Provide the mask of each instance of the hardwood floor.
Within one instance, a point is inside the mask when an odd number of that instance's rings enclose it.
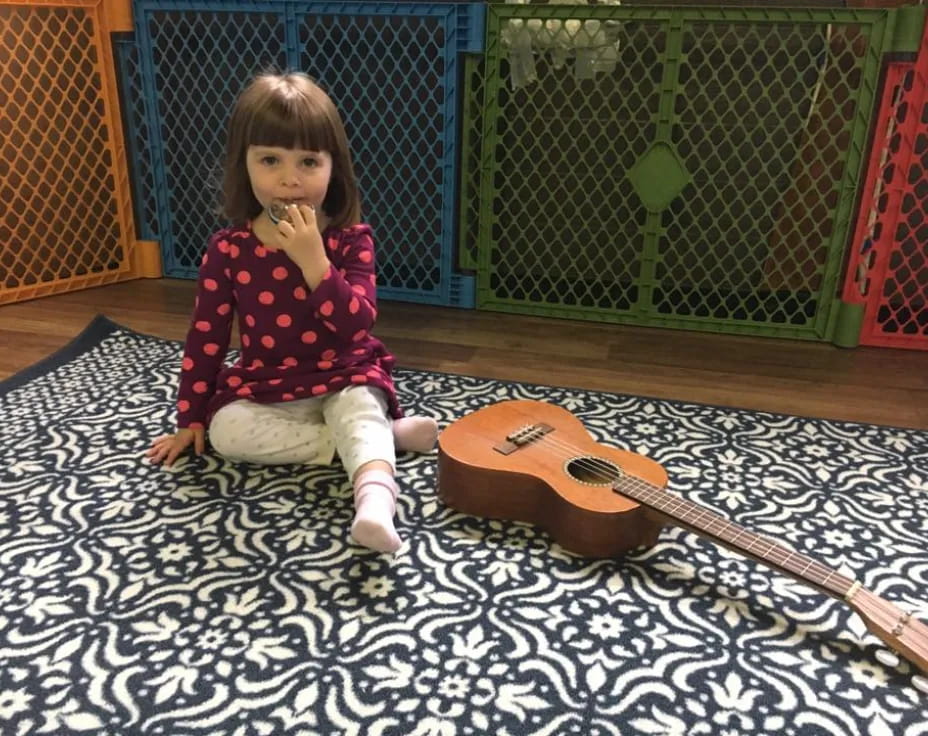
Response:
[[[569,386],[785,413],[928,429],[928,356],[925,352],[863,348],[844,350],[827,344],[559,320],[382,301],[376,333],[397,356],[399,366],[530,382]],[[193,301],[193,281],[162,279],[135,281],[0,307],[0,380],[56,351],[81,331],[99,312],[134,330],[180,341],[185,337]]]

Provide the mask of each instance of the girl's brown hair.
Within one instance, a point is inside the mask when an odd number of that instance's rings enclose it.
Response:
[[[257,76],[242,93],[234,106],[229,123],[223,175],[223,195],[222,214],[233,222],[239,224],[255,218],[263,208],[254,196],[247,171],[246,156],[249,145],[259,145],[330,152],[332,159],[332,175],[322,208],[334,227],[347,227],[360,223],[360,197],[354,172],[344,125],[332,99],[308,76],[297,71],[283,74],[265,73]]]

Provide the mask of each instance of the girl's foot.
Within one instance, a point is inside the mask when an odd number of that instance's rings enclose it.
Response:
[[[398,451],[408,451],[420,453],[430,452],[434,448],[438,434],[438,426],[436,421],[430,417],[414,416],[409,416],[394,420],[392,425],[395,445]]]
[[[360,544],[375,551],[390,553],[395,552],[401,545],[401,541],[394,527],[393,521],[397,488],[395,481],[391,474],[381,470],[374,469],[362,472],[356,479],[354,493],[355,515],[351,529],[351,536]]]

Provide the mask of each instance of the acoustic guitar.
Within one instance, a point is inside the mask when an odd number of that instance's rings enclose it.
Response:
[[[472,515],[529,522],[547,531],[563,548],[586,557],[614,557],[636,547],[654,544],[662,527],[671,524],[689,529],[739,553],[774,568],[819,591],[843,601],[861,616],[870,631],[924,673],[928,673],[928,626],[839,572],[666,490],[667,474],[660,464],[641,455],[597,443],[574,415],[562,408],[545,402],[518,400],[495,404],[467,415],[448,426],[439,437],[438,494],[453,509]],[[928,679],[916,675],[912,683],[928,693]]]

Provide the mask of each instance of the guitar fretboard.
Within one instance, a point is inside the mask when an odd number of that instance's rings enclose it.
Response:
[[[854,585],[854,581],[832,569],[810,558],[749,530],[697,504],[637,478],[623,476],[613,483],[613,490],[654,509],[683,526],[705,535],[746,556],[757,558],[774,568],[779,569],[820,590],[843,599]]]

